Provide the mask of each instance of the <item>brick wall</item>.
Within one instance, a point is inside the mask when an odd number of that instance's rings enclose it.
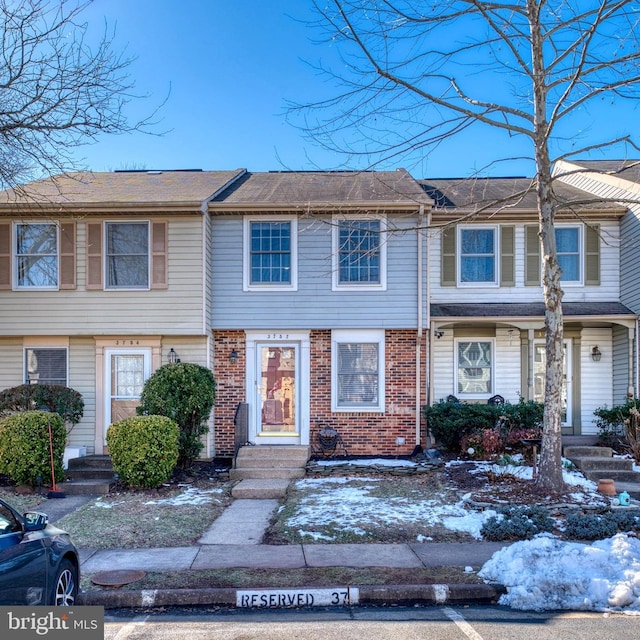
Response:
[[[387,330],[385,338],[386,374],[385,414],[331,412],[331,330],[315,330],[311,332],[310,396],[311,443],[316,447],[318,442],[317,433],[322,426],[331,426],[338,430],[350,455],[406,455],[411,453],[415,446],[415,330]],[[215,331],[214,336],[214,372],[217,384],[217,396],[214,411],[216,456],[232,456],[234,443],[233,419],[238,402],[244,400],[245,352],[244,331]],[[236,365],[229,364],[229,354],[233,348],[238,352],[238,361]],[[397,438],[404,438],[404,444],[396,444]]]
[[[311,443],[317,445],[317,433],[320,427],[327,425],[338,430],[350,455],[405,455],[411,453],[415,445],[415,331],[387,330],[385,338],[386,413],[348,413],[331,411],[331,330],[318,330],[311,333]],[[405,445],[396,444],[396,438],[405,438]]]
[[[214,332],[214,375],[216,382],[216,401],[214,407],[214,437],[215,454],[218,458],[232,456],[234,452],[234,419],[237,403],[245,400],[245,336],[244,331],[226,331],[224,332]],[[237,364],[230,363],[229,356],[233,348],[238,353],[238,359]]]

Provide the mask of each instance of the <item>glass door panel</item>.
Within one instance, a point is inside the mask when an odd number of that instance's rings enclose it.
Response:
[[[260,423],[260,432],[265,435],[274,436],[292,436],[297,435],[296,413],[296,376],[297,350],[295,345],[261,345],[258,350],[259,366],[260,375],[259,379]]]

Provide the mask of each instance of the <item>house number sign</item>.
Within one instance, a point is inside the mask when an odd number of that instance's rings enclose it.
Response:
[[[288,340],[289,338],[289,334],[287,333],[270,333],[266,334],[266,339],[275,340]]]
[[[118,340],[114,342],[116,346],[135,346],[139,345],[139,340]]]

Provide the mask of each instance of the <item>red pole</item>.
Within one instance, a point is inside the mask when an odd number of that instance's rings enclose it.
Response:
[[[55,480],[54,461],[53,449],[52,438],[52,432],[50,420],[48,422],[48,429],[50,449],[51,472],[52,476],[52,491],[57,492],[57,488]]]

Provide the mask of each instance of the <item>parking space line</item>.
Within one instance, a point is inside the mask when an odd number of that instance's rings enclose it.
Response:
[[[462,632],[471,640],[483,640],[482,636],[469,624],[461,614],[449,607],[444,607],[443,611],[448,618],[455,623]]]

